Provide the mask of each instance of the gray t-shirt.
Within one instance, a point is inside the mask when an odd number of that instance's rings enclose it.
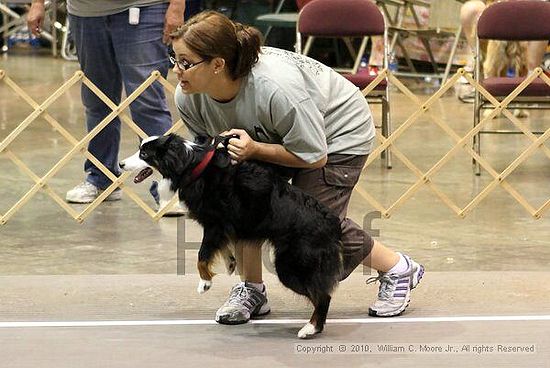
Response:
[[[175,95],[176,105],[184,122],[194,135],[203,134],[214,136],[225,130],[236,128],[246,130],[253,140],[268,143],[282,144],[285,148],[308,163],[316,162],[326,155],[330,153],[364,155],[372,151],[375,133],[372,115],[365,99],[360,90],[332,69],[311,58],[291,52],[274,48],[264,47],[257,63],[247,77],[243,78],[240,90],[235,98],[229,102],[223,103],[217,102],[206,94],[184,94],[178,84]]]
[[[94,17],[111,15],[125,11],[131,7],[140,7],[154,5],[170,1],[168,0],[67,0],[67,10],[69,14],[82,17]]]

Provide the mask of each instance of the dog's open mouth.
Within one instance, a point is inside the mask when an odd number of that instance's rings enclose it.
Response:
[[[148,167],[139,172],[135,177],[134,179],[134,183],[140,183],[152,174],[153,172],[152,168]]]

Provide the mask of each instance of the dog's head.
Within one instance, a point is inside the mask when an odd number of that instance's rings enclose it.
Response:
[[[197,137],[195,142],[188,141],[174,134],[170,134],[166,136],[153,136],[143,140],[141,144],[138,152],[119,163],[119,167],[124,171],[139,172],[134,179],[134,183],[140,183],[152,174],[154,169],[158,171],[163,177],[172,179],[174,181],[190,174],[193,169],[201,162],[207,152],[213,149],[222,143],[222,147],[227,145],[228,138],[224,137],[217,137],[213,140],[206,137]],[[212,164],[221,167],[229,165],[229,159],[227,154],[216,154]]]

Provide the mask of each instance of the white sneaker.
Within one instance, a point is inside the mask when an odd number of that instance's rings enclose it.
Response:
[[[454,87],[456,96],[461,102],[466,103],[473,103],[475,95],[475,88],[469,84],[468,80],[462,75],[458,80]],[[467,73],[472,74],[474,69],[470,65],[466,65],[464,68]]]
[[[81,183],[70,190],[66,193],[66,201],[70,203],[78,203],[83,204],[92,202],[104,191],[86,181]],[[120,188],[116,188],[110,195],[105,198],[105,201],[115,201],[120,200],[122,196],[122,192]]]
[[[270,307],[268,303],[267,294],[264,285],[264,291],[262,292],[252,286],[247,282],[241,282],[233,287],[227,301],[216,311],[215,321],[221,324],[232,325],[247,323],[252,317],[267,315],[270,311]]]
[[[386,317],[396,316],[400,314],[408,307],[410,300],[411,290],[415,288],[419,283],[423,276],[425,271],[424,267],[414,261],[406,255],[403,255],[408,265],[408,270],[401,274],[393,273],[394,274],[379,272],[379,277],[372,277],[367,280],[367,284],[379,281],[380,283],[378,297],[374,304],[369,307],[369,316]]]

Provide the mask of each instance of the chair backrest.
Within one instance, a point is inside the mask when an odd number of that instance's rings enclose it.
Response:
[[[383,35],[385,28],[384,18],[381,12],[376,5],[369,0],[315,0],[310,2],[302,8],[299,17],[298,28],[298,32],[304,35],[310,35],[324,37],[359,37],[369,35]]]
[[[296,0],[296,4],[299,11],[300,10],[308,3],[314,0]]]
[[[480,39],[509,40],[550,40],[550,2],[535,0],[525,0],[521,1],[510,1],[495,3],[484,10],[479,18],[477,26],[477,34]]]

